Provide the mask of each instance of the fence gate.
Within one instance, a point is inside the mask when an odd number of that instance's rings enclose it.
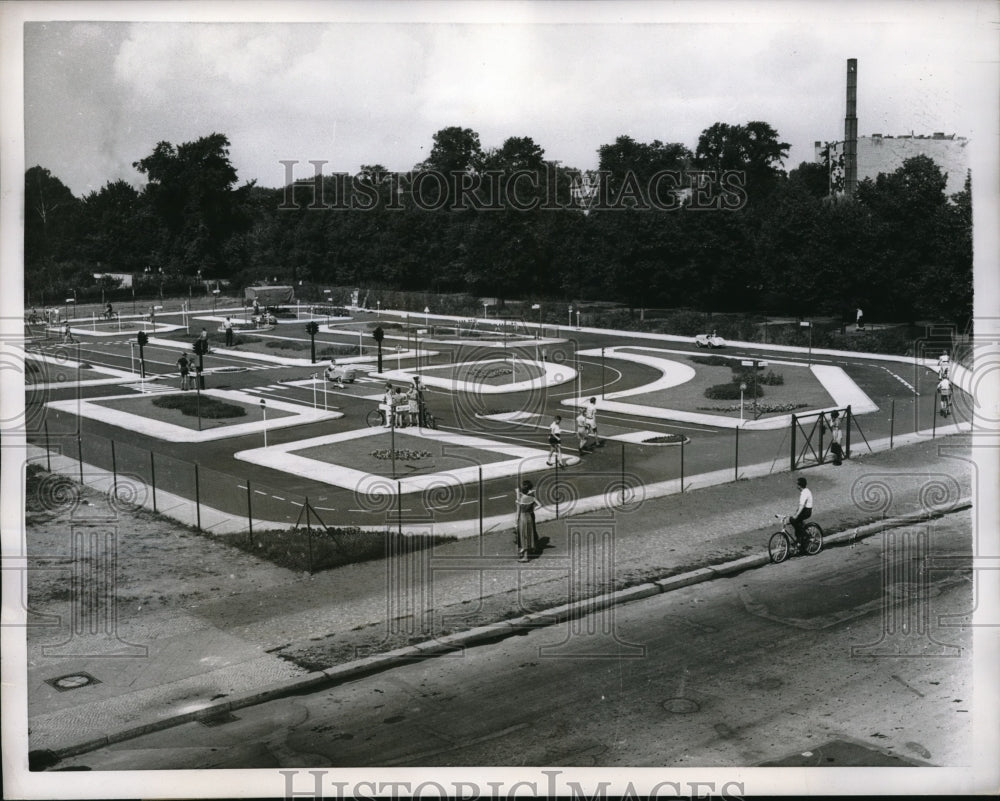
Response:
[[[823,464],[832,459],[831,448],[833,440],[831,422],[831,414],[832,410],[797,415],[791,414],[791,437],[790,470],[795,470]],[[843,458],[850,458],[852,429],[856,429],[864,437],[851,413],[851,406],[839,410],[844,437],[842,442]]]

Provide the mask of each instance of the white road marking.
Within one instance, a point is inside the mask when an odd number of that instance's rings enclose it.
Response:
[[[913,392],[914,395],[919,396],[919,394],[913,385],[889,369],[881,365],[867,365],[870,366],[879,367],[887,372]]]

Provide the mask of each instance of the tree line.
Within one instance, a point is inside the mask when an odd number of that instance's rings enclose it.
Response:
[[[120,179],[79,199],[43,166],[30,167],[25,176],[25,283],[28,294],[56,297],[70,288],[94,287],[94,273],[127,273],[185,286],[197,279],[227,278],[236,288],[262,280],[445,293],[465,292],[479,297],[618,301],[629,306],[843,316],[860,304],[871,318],[909,322],[919,319],[948,320],[964,326],[972,312],[971,176],[962,192],[948,198],[945,173],[927,156],[909,158],[897,171],[861,182],[853,199],[832,194],[826,165],[805,162],[786,172],[787,145],[765,121],[740,124],[716,123],[703,131],[694,150],[680,143],[636,141],[627,135],[599,148],[597,178],[546,159],[544,150],[529,137],[510,137],[497,148],[483,148],[476,131],[455,126],[436,132],[428,158],[403,174],[375,164],[363,166],[357,175],[325,174],[321,164],[286,163],[287,186],[270,189],[240,181],[229,157],[230,140],[219,132],[179,146],[164,141],[132,166],[147,179],[141,190]]]

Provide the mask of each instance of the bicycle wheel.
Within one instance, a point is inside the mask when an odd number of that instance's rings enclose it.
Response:
[[[788,557],[789,551],[789,543],[787,535],[782,531],[774,533],[769,540],[768,547],[769,555],[772,562],[776,564],[782,562]]]
[[[815,523],[806,523],[805,528],[806,539],[805,548],[805,552],[810,555],[815,555],[821,551],[823,544],[823,533],[821,527]]]
[[[367,425],[371,427],[381,426],[384,424],[383,420],[384,420],[382,411],[378,409],[373,409],[369,411],[366,419]]]

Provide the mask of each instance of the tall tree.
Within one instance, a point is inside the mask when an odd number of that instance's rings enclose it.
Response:
[[[728,171],[743,172],[746,177],[746,190],[751,203],[765,198],[772,192],[783,172],[783,162],[791,145],[780,141],[776,130],[766,122],[752,121],[742,125],[732,125],[725,123],[716,123],[704,130],[700,136],[696,150],[696,161],[702,169],[714,171],[718,174]]]
[[[227,239],[248,226],[245,205],[252,182],[236,189],[237,173],[229,158],[229,140],[224,134],[215,133],[194,141],[175,146],[165,141],[158,143],[152,154],[134,163],[134,167],[149,178],[149,182],[143,191],[163,226],[163,258],[168,269],[190,275],[201,269],[208,275],[222,274],[227,270],[222,259]]]

